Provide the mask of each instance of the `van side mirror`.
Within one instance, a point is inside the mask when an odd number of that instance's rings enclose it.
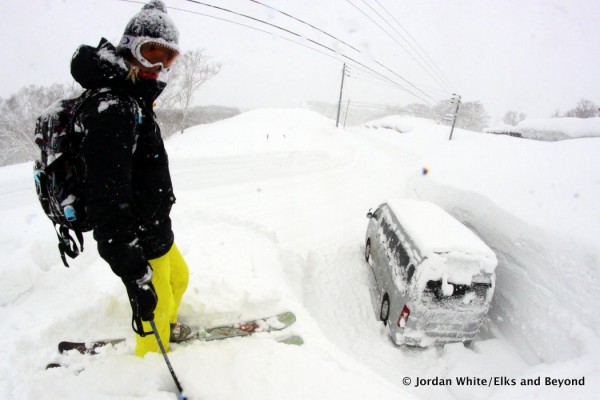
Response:
[[[366,217],[370,219],[371,218],[373,217],[372,209],[369,209],[368,214],[367,212]]]

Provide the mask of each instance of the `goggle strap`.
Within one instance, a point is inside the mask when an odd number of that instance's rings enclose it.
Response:
[[[179,53],[179,49],[176,47],[160,38],[144,37],[136,37],[128,35],[124,35],[121,40],[119,46],[130,49],[132,55],[144,66],[148,68],[153,68],[159,66],[163,69],[167,69],[162,62],[152,63],[143,57],[141,53],[141,47],[147,43],[153,43]]]

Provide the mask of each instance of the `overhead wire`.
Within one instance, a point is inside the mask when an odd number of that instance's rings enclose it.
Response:
[[[380,77],[366,70],[362,70],[353,66],[347,68],[352,78],[368,82],[380,84],[385,84],[389,87],[389,83]],[[432,88],[423,85],[419,85],[420,89],[424,91],[428,91],[431,95],[436,97],[436,104],[439,100],[440,96],[444,98],[448,97],[452,95],[444,90]],[[366,78],[366,77],[374,79],[375,81]]]
[[[446,86],[447,82],[445,81],[443,76],[440,76],[438,72],[434,68],[429,61],[425,59],[405,37],[383,16],[365,0],[361,0],[363,4],[364,4],[372,11],[392,29],[414,52],[426,65],[426,67],[421,64],[412,54],[402,46],[401,47],[420,65],[424,68],[428,74],[442,86],[444,86],[446,90],[450,90],[448,86]],[[392,35],[386,32],[393,39],[397,42]],[[378,4],[382,7],[380,3]],[[427,71],[428,67],[429,71]]]
[[[309,38],[304,37],[297,33],[290,30],[264,20],[241,13],[222,7],[206,3],[196,0],[184,0],[186,1],[203,6],[208,7],[222,11],[240,16],[269,26],[283,31],[296,37],[301,38],[326,49],[333,52],[337,52],[335,50],[327,46],[320,43]]]
[[[356,107],[373,108],[391,109],[400,111],[403,108],[396,106],[392,106],[384,104],[373,103],[357,101],[353,101],[352,103],[351,101],[351,105]]]
[[[425,112],[419,112],[415,110],[409,110],[397,107],[389,106],[386,105],[370,104],[369,103],[363,104],[355,102],[349,102],[351,103],[345,107],[350,108],[358,108],[374,110],[378,110],[391,111],[395,113],[430,119],[437,118],[439,119],[441,117]]]
[[[186,1],[203,6],[208,7],[237,15],[246,18],[250,19],[256,22],[262,23],[308,41],[327,50],[337,54],[342,57],[374,72],[378,74],[381,74],[363,63],[336,50],[312,39],[308,38],[290,30],[260,19],[222,7],[195,0],[184,0]],[[404,90],[425,102],[431,102],[422,97],[427,97],[436,102],[433,98],[405,78],[381,63],[375,60],[371,60],[376,63],[376,64],[390,72],[412,87],[419,92],[421,92],[421,96],[416,94],[407,88],[404,88]],[[337,40],[334,35],[328,35]],[[396,83],[397,86],[404,87]]]
[[[318,31],[356,51],[362,53],[360,50],[344,41],[333,35],[319,28],[314,25],[292,15],[286,12],[257,0],[248,0],[254,3],[260,5],[285,16],[293,19]],[[380,14],[369,5],[365,3],[370,8],[387,23],[389,24]],[[414,51],[414,47],[407,41],[409,45]],[[423,61],[427,63],[426,59]],[[396,30],[392,26],[392,29]],[[402,37],[405,41],[407,40]]]
[[[453,93],[450,92],[444,89],[436,88],[429,86],[421,84],[417,84],[422,90],[427,91],[431,93],[435,93],[438,95],[442,95],[445,97],[451,97]]]
[[[419,43],[410,33],[394,16],[388,9],[381,4],[379,0],[374,0],[379,6],[396,24],[399,28],[403,30],[414,43],[420,50],[424,56],[424,57],[428,59],[431,65],[437,70],[439,74],[448,85],[447,89],[452,86],[448,79],[443,72],[437,65],[425,50]]]
[[[352,49],[360,53],[360,50],[331,34],[303,20],[281,10],[269,5],[256,0],[248,0],[250,1],[270,9],[288,17],[293,19],[318,31],[330,37]]]
[[[213,15],[176,7],[167,6],[167,8],[179,11],[198,15],[214,19],[247,28],[270,35],[287,41],[314,51],[334,59],[340,62],[344,62],[344,61],[326,52],[307,45],[301,42],[293,40],[277,34],[273,32],[265,30],[249,25],[235,21]],[[117,0],[119,1],[140,4],[145,4],[145,2],[140,0]]]
[[[365,70],[361,70],[348,67],[346,76],[353,79],[362,81],[381,85],[385,85],[387,87],[396,87],[388,81],[380,77]]]
[[[412,58],[420,67],[436,81],[441,84],[438,77],[433,74],[401,43],[391,34],[384,28],[374,19],[350,0],[346,0],[347,4],[348,3],[363,15],[367,18],[389,37]]]
[[[368,71],[379,79],[400,88],[400,89],[429,104],[436,103],[435,99],[412,83],[377,61],[372,61],[396,75],[423,95],[415,94],[411,89],[404,86],[372,68],[357,60],[330,47],[285,28],[281,27],[277,25],[254,17],[221,7],[195,0],[185,0],[185,1],[233,14],[264,24],[292,35],[296,38],[302,39],[306,41],[322,48],[331,53],[309,46],[304,43],[282,36],[270,31],[265,30],[249,25],[212,15],[176,7],[166,7],[179,11],[194,14],[230,23],[264,33],[271,35],[302,46],[310,50],[312,50],[341,62],[349,62],[351,66],[352,63]],[[146,4],[142,1],[136,0],[117,0],[119,1],[140,4]],[[351,47],[351,46],[332,35],[329,36]],[[340,59],[344,57],[345,61]]]

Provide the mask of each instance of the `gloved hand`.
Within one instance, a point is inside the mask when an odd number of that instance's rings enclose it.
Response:
[[[145,273],[141,276],[128,280],[123,280],[127,290],[133,313],[132,326],[134,331],[142,336],[153,332],[144,332],[141,321],[150,321],[154,319],[154,311],[157,305],[158,297],[151,281],[152,277],[152,269],[148,265]]]

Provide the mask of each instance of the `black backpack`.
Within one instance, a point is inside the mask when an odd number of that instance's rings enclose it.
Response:
[[[83,233],[92,229],[86,220],[85,207],[81,179],[81,161],[79,146],[83,132],[75,126],[75,119],[79,110],[90,98],[108,89],[95,89],[86,91],[77,98],[59,100],[48,107],[37,119],[35,131],[35,142],[41,150],[40,158],[34,162],[34,180],[38,198],[44,211],[53,224],[59,241],[58,246],[64,266],[68,267],[66,256],[75,259],[83,250]],[[75,235],[78,243],[74,239],[71,232]]]

